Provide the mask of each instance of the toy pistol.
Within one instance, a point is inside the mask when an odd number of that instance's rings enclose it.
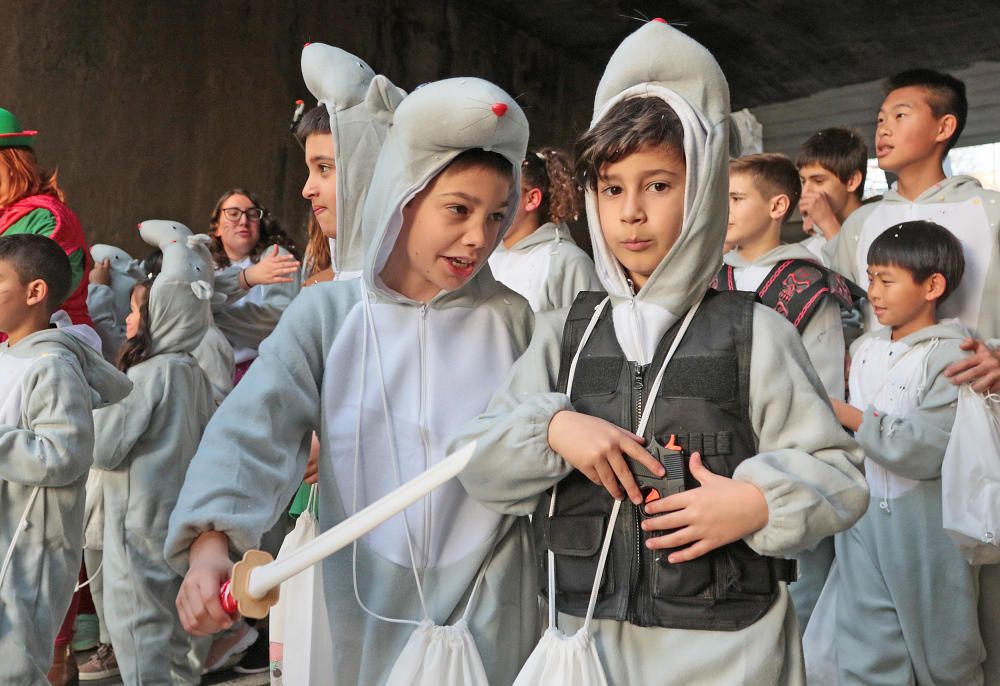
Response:
[[[647,451],[665,468],[665,474],[661,477],[654,475],[641,463],[631,458],[626,459],[647,504],[659,499],[685,490],[685,460],[683,448],[676,441],[676,436],[672,433],[665,445],[661,445],[654,437],[648,444]]]

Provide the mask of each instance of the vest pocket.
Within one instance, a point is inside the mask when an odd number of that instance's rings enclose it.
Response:
[[[590,594],[597,570],[598,559],[608,520],[607,515],[559,515],[548,520],[548,548],[555,554],[556,576],[556,592],[561,593]],[[600,594],[615,592],[613,555],[609,555],[599,589]]]
[[[689,598],[701,595],[710,585],[712,581],[712,569],[710,555],[704,555],[691,561],[680,563],[669,563],[666,557],[676,549],[657,551],[651,565],[651,571],[653,583],[653,593],[655,597],[665,599],[682,597]],[[663,531],[656,534],[661,535]]]

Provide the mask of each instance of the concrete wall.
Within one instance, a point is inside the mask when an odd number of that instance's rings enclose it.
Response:
[[[36,149],[44,166],[57,167],[70,203],[80,215],[91,242],[113,242],[140,256],[147,251],[133,230],[138,220],[171,217],[203,231],[215,198],[233,185],[255,190],[301,244],[308,210],[299,193],[305,174],[300,150],[288,133],[288,124],[296,97],[310,101],[299,71],[299,54],[304,41],[327,42],[355,53],[408,90],[423,82],[448,76],[475,75],[496,81],[524,105],[533,130],[532,144],[568,145],[587,124],[599,70],[480,11],[475,3],[443,2],[431,8],[396,0],[295,0],[287,3],[228,0],[166,2],[21,0],[9,6],[0,25],[0,105],[14,111],[26,127],[40,130]]]

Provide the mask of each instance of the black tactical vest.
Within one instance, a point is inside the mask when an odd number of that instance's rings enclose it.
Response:
[[[698,450],[709,470],[730,478],[739,463],[757,452],[749,414],[749,381],[754,294],[708,292],[665,373],[657,397],[650,399],[647,392],[680,325],[676,323],[662,338],[651,364],[642,367],[627,361],[616,339],[610,307],[606,307],[580,356],[570,400],[577,411],[602,418],[634,432],[646,403],[654,402],[645,437],[666,444],[673,434],[686,455]],[[708,630],[739,630],[765,615],[778,595],[778,581],[794,579],[794,562],[760,556],[740,540],[686,563],[672,564],[665,560],[670,551],[650,551],[643,541],[662,532],[643,532],[640,527],[641,510],[626,500],[619,513],[594,617],[630,622],[635,625]],[[574,470],[559,483],[555,515],[548,518],[549,497],[543,497],[532,519],[544,593],[547,582],[547,550],[552,549],[556,560],[556,606],[560,612],[584,618],[613,501],[605,489]],[[569,314],[563,335],[559,389],[565,393],[569,366],[603,293],[580,292]],[[686,488],[698,487],[685,468]]]

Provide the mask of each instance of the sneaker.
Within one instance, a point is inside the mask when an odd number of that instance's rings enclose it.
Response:
[[[79,614],[76,618],[72,646],[73,652],[84,652],[98,647],[100,643],[99,630],[99,623],[97,615],[89,614]]]
[[[90,657],[89,661],[79,667],[79,679],[82,681],[91,681],[104,679],[119,675],[120,673],[115,655],[111,644],[100,644],[94,654]]]
[[[266,630],[258,630],[258,637],[246,652],[237,664],[233,667],[233,671],[242,674],[254,674],[264,672],[268,670],[270,665],[269,654],[269,642]]]
[[[235,664],[246,650],[257,640],[258,632],[244,622],[240,622],[229,631],[223,634],[213,642],[202,671],[203,675],[220,671],[228,668]]]

